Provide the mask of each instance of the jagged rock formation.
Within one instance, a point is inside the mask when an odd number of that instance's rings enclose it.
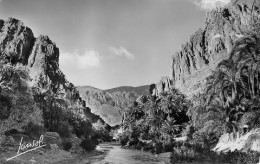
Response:
[[[173,86],[173,82],[169,76],[165,76],[163,77],[162,77],[160,81],[156,84],[154,86],[150,86],[150,88],[152,91],[152,95],[156,95],[157,97],[160,93],[164,92],[168,92]]]
[[[11,18],[5,21],[1,20],[0,21],[0,30],[1,28],[0,35],[0,56],[5,58],[9,60],[13,63],[15,63],[19,62],[25,64],[27,63],[29,55],[35,39],[33,34],[30,28],[24,26],[22,22]]]
[[[40,89],[49,90],[61,98],[68,100],[71,104],[79,107],[83,107],[84,103],[79,95],[78,91],[76,89],[73,84],[67,81],[64,75],[59,68],[59,50],[55,43],[50,40],[47,36],[41,35],[37,38],[35,38],[30,28],[26,27],[22,22],[13,18],[9,18],[7,21],[0,20],[0,58],[7,60],[13,64],[23,64],[28,68],[30,76],[32,79],[32,85]],[[78,114],[84,119],[88,119],[86,117],[86,113],[90,113],[90,111],[83,110],[82,108],[77,108],[81,111],[72,111]]]
[[[199,92],[205,87],[206,77],[208,77],[216,67],[218,63],[225,59],[227,59],[234,43],[237,39],[251,32],[259,30],[260,10],[260,1],[248,0],[235,0],[228,6],[211,11],[207,13],[206,21],[204,29],[200,29],[191,37],[190,41],[183,45],[182,44],[181,50],[174,55],[172,59],[172,75],[173,85],[185,94],[191,96]]]
[[[87,86],[81,86],[77,87],[83,100],[85,100],[87,106],[91,108],[91,112],[100,116],[107,123],[112,126],[120,124],[122,120],[122,116],[124,112],[124,110],[128,107],[141,95],[145,95],[149,94],[149,86],[131,87],[120,87],[106,90],[102,90],[95,88]]]

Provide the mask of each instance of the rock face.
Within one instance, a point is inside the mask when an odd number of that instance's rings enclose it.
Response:
[[[190,41],[182,45],[181,50],[174,55],[172,59],[172,75],[173,85],[185,94],[191,96],[196,93],[201,92],[205,85],[206,79],[212,72],[216,68],[217,64],[228,57],[234,43],[237,39],[251,32],[259,30],[260,10],[260,1],[248,0],[234,0],[230,5],[223,8],[217,8],[216,10],[210,11],[207,14],[205,25],[204,29],[199,29],[192,37],[191,35]]]
[[[22,22],[11,18],[6,21],[0,20],[0,30],[1,28],[0,35],[0,56],[10,60],[13,64],[19,62],[25,64],[27,63],[29,55],[35,40],[34,36],[32,32],[28,27],[24,26]]]
[[[77,87],[83,100],[85,100],[87,106],[91,108],[91,112],[95,114],[100,116],[105,122],[112,126],[121,124],[122,119],[122,115],[125,109],[126,108],[130,106],[140,95],[145,95],[149,94],[149,86],[131,87],[120,87],[107,90],[102,90],[95,88],[87,86],[79,86],[81,87]]]
[[[160,93],[169,91],[173,86],[173,82],[169,76],[166,76],[162,77],[160,81],[156,84],[153,87],[151,84],[150,88],[152,91],[152,95],[157,95],[157,97]]]
[[[55,43],[54,43],[46,36],[41,35],[37,38],[35,38],[30,28],[26,27],[22,22],[13,18],[9,18],[7,21],[0,20],[0,59],[4,59],[7,60],[13,64],[23,64],[28,68],[30,77],[32,78],[32,85],[38,88],[51,91],[55,94],[65,99],[69,100],[71,104],[76,105],[80,107],[84,106],[84,102],[82,100],[73,84],[67,81],[64,75],[59,68],[59,50]],[[79,111],[73,111],[74,113],[78,113],[83,119],[87,119],[85,113],[82,109],[78,108]]]

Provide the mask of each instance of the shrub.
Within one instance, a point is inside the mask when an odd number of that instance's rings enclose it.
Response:
[[[29,124],[22,128],[25,130],[25,134],[26,134],[31,137],[35,138],[39,138],[45,131],[45,129],[42,125],[36,124],[32,122],[29,122]]]
[[[128,143],[130,139],[129,140],[129,136],[122,134],[124,135],[120,135],[119,138],[119,140],[122,146],[124,146]]]
[[[260,113],[259,111],[255,112],[257,111],[253,111],[249,112],[246,112],[242,117],[240,121],[240,125],[242,126],[247,125],[251,128],[256,128],[260,127]]]
[[[78,120],[74,120],[71,125],[73,126],[73,129],[75,133],[77,136],[78,137],[80,138],[82,136],[87,136],[91,134],[92,132],[93,134],[92,124],[88,121]]]
[[[66,151],[69,151],[72,147],[73,146],[72,141],[68,140],[64,140],[62,144],[63,145],[63,149]]]
[[[164,143],[163,146],[163,152],[172,152],[174,147],[174,143],[170,142],[168,143]]]
[[[69,125],[64,122],[60,122],[59,126],[58,127],[57,131],[61,137],[68,138],[72,137],[71,136],[71,131]]]
[[[247,152],[247,153],[235,151],[233,152],[222,153],[218,154],[214,152],[209,149],[202,148],[201,145],[195,145],[187,143],[186,143],[182,145],[176,143],[171,159],[172,163],[179,162],[204,162],[213,163],[211,162],[218,163],[233,163],[250,164],[257,163],[259,160],[260,153],[252,151]]]
[[[10,99],[9,98],[2,95],[0,95],[0,120],[3,120],[9,118],[9,117],[11,113],[11,109],[10,111],[11,107],[11,103],[12,103]]]
[[[98,144],[98,141],[97,140],[85,139],[81,142],[80,146],[82,147],[87,151],[91,151],[95,149],[97,144]]]

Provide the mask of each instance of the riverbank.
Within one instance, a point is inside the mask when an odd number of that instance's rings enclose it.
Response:
[[[7,161],[7,159],[17,155],[17,148],[13,147],[4,147],[6,148],[1,147],[0,150],[0,163],[7,164],[26,164],[30,163],[45,164],[69,164],[92,163],[102,159],[105,155],[105,152],[101,151],[95,150],[91,152],[88,152],[72,153],[71,152],[59,149],[52,149],[40,148],[26,153]]]
[[[4,148],[2,146],[0,149],[0,163],[7,164],[30,164],[28,163],[37,164],[81,164],[105,164],[109,163],[118,164],[122,164],[126,163],[131,164],[170,164],[170,159],[171,153],[162,153],[157,156],[149,152],[142,151],[129,148],[122,147],[119,143],[115,142],[109,143],[102,143],[97,146],[96,150],[89,152],[83,152],[73,153],[56,148],[57,149],[48,149],[43,147],[29,152],[21,155],[8,161],[5,160],[16,155],[17,154],[17,150],[16,146],[14,147],[9,146]]]

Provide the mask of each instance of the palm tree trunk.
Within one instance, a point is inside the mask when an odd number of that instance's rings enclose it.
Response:
[[[259,94],[259,83],[258,74],[258,70],[255,75],[256,77],[255,76],[256,80],[256,85],[255,83],[256,89],[256,94]]]
[[[232,88],[232,93],[231,102],[229,103],[234,104],[235,103],[237,92],[237,87],[235,82],[234,85]]]
[[[252,90],[252,96],[255,96],[255,89],[254,78],[254,74],[251,74],[250,77],[251,84]]]
[[[252,97],[252,90],[250,78],[251,75],[249,71],[248,79],[247,77],[248,83],[248,88],[250,95],[251,99]]]
[[[256,1],[257,0],[254,0],[253,4],[252,5],[251,14],[252,18],[251,18],[254,22],[254,9]]]

